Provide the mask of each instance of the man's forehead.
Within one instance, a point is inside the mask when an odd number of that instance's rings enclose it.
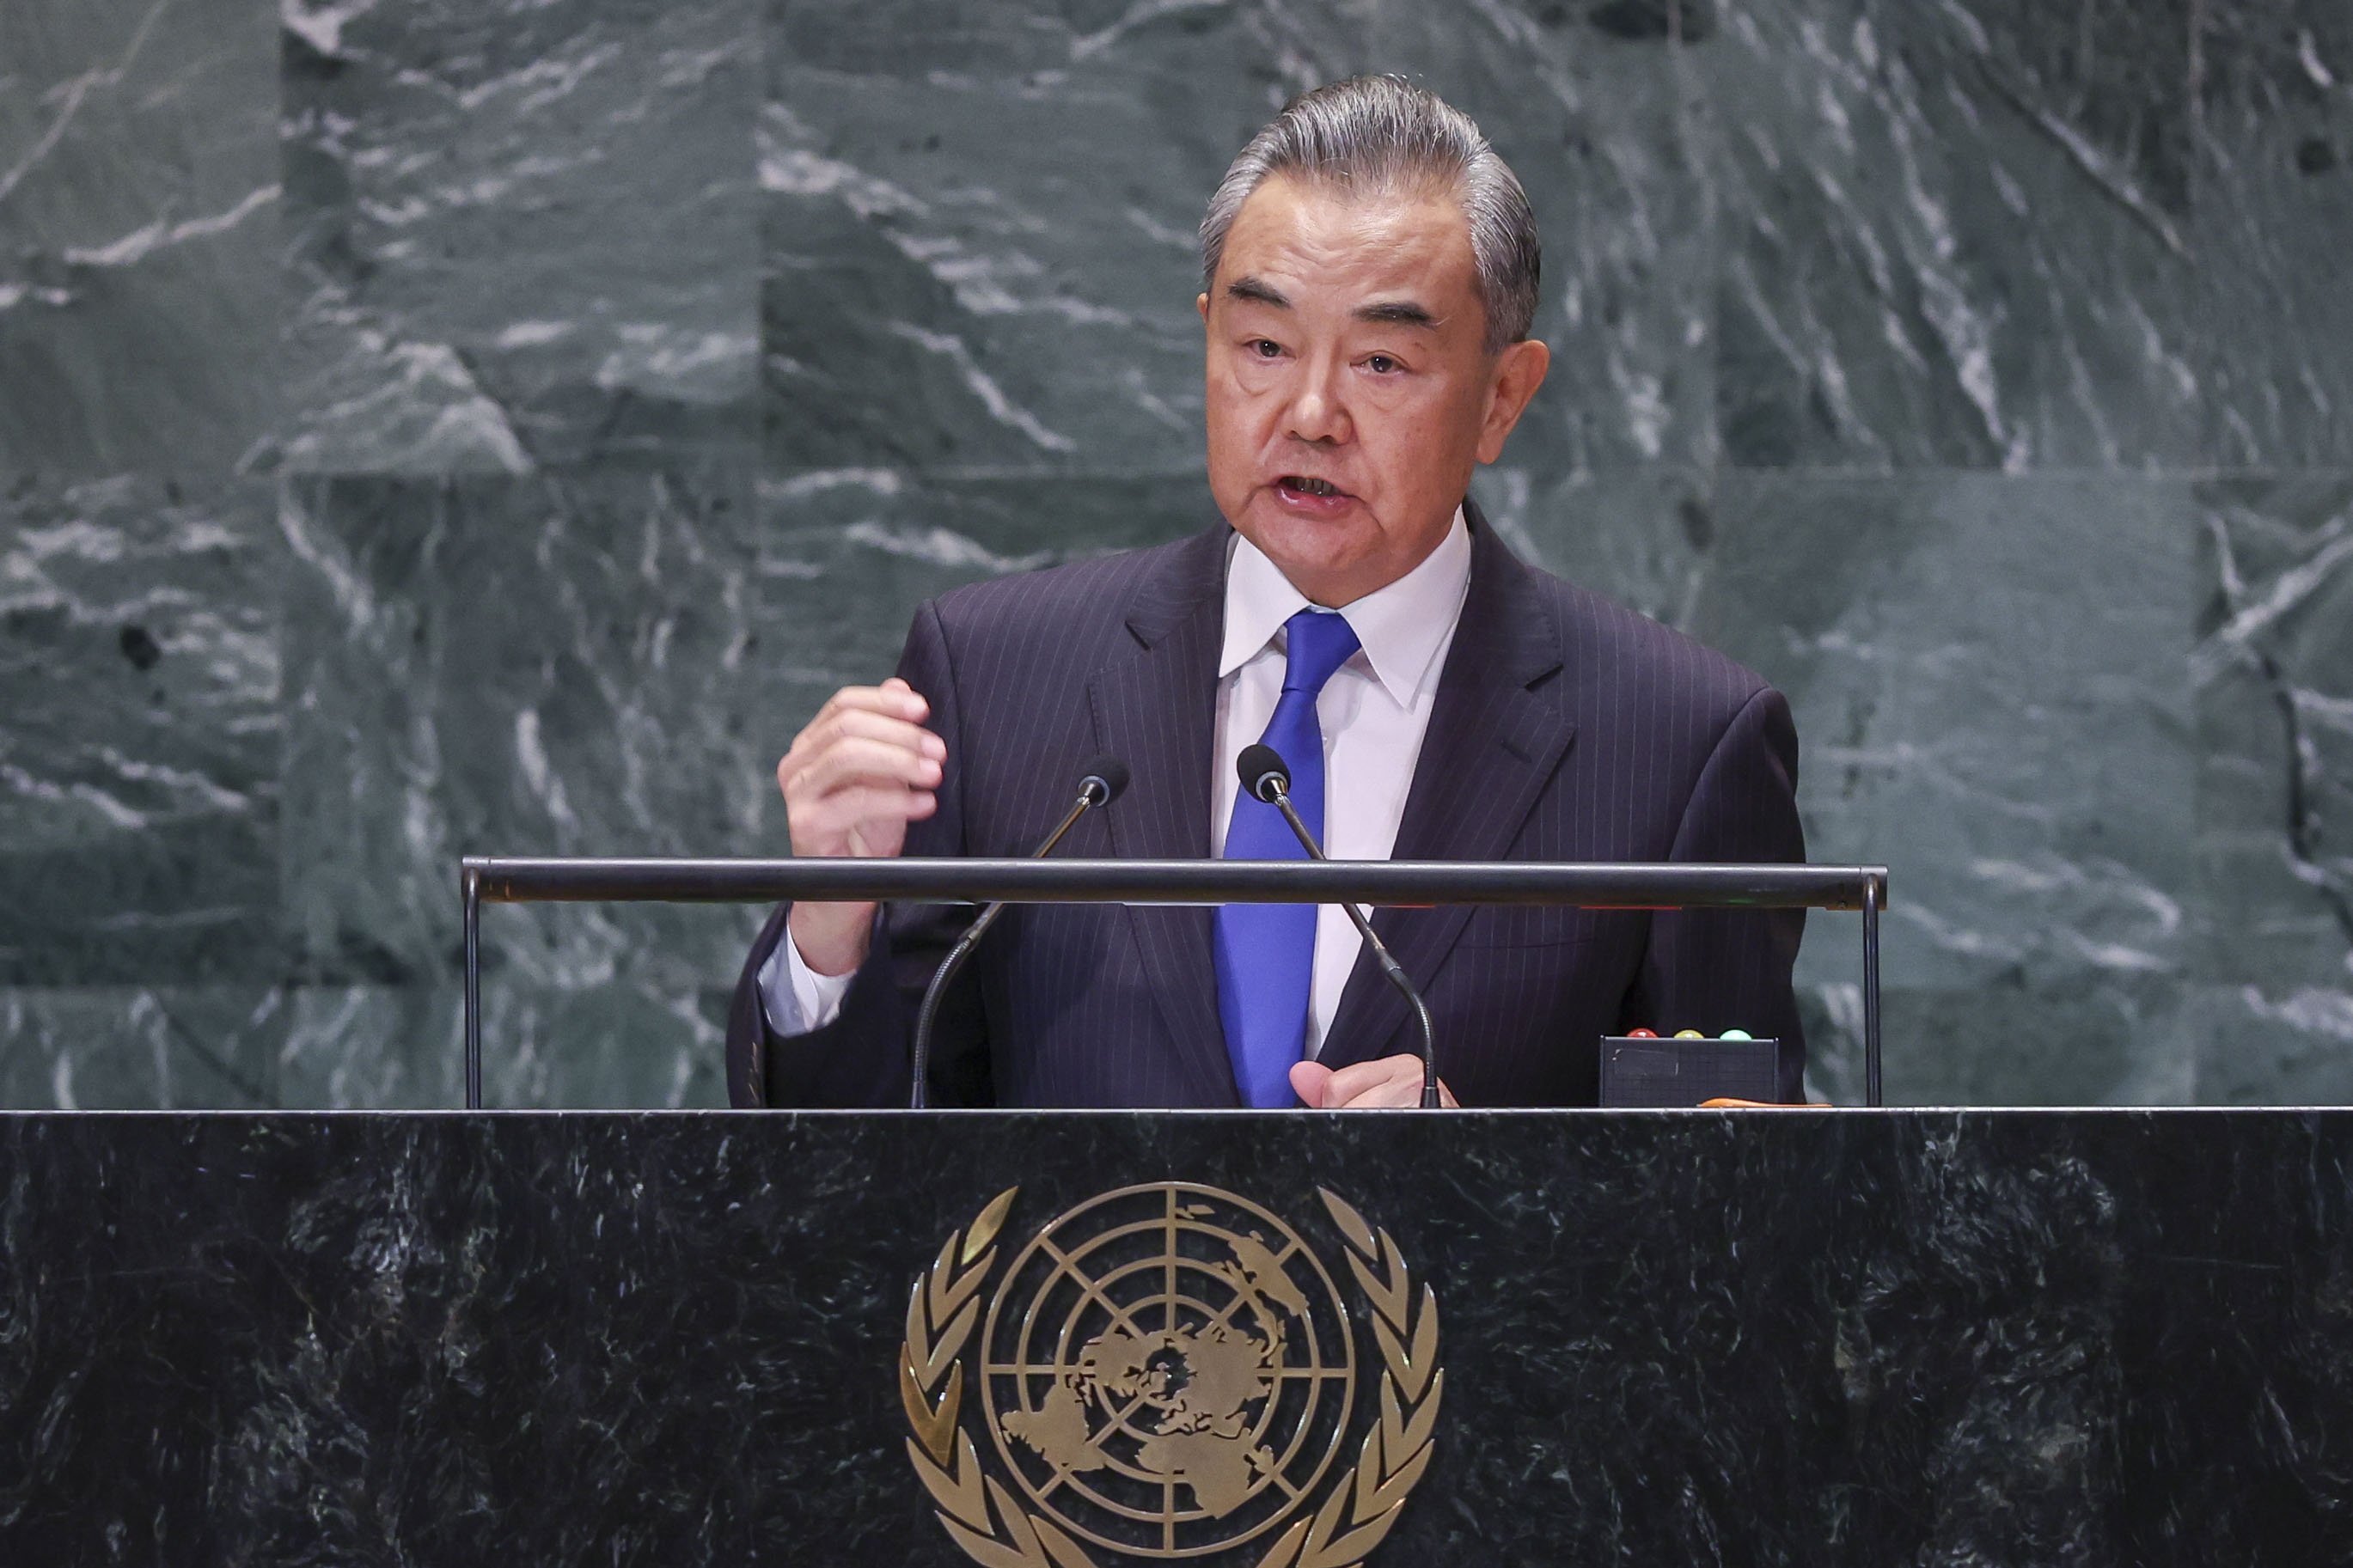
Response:
[[[1308,292],[1328,301],[1335,286],[1350,296],[1419,295],[1473,284],[1474,268],[1467,222],[1458,201],[1443,190],[1422,186],[1359,192],[1277,177],[1264,182],[1244,203],[1227,238],[1219,267],[1221,290],[1246,278],[1295,302]]]
[[[1358,321],[1434,330],[1443,325],[1440,316],[1419,298],[1419,289],[1377,289],[1356,303],[1350,312]],[[1249,273],[1241,273],[1224,285],[1227,299],[1287,310],[1293,307],[1293,300],[1274,281]]]

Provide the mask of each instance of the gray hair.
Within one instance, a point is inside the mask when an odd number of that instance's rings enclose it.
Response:
[[[1396,75],[1366,75],[1329,84],[1295,99],[1249,142],[1235,159],[1209,202],[1199,229],[1205,290],[1212,289],[1228,233],[1248,197],[1270,176],[1285,174],[1347,189],[1391,192],[1425,184],[1443,185],[1460,201],[1467,222],[1486,326],[1485,347],[1491,353],[1528,336],[1535,310],[1540,275],[1540,243],[1532,211],[1519,180],[1467,115]]]

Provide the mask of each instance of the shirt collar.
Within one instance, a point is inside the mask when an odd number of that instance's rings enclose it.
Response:
[[[1404,577],[1342,608],[1376,679],[1397,703],[1409,707],[1459,617],[1469,583],[1472,552],[1465,519],[1459,507],[1446,535],[1428,557]],[[1309,601],[1255,545],[1237,533],[1227,578],[1223,647],[1219,669],[1220,679],[1230,675],[1268,646],[1292,616],[1309,606]]]

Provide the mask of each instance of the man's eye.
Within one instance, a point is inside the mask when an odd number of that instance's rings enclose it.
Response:
[[[1385,354],[1376,354],[1368,358],[1366,362],[1367,367],[1377,374],[1386,375],[1399,367],[1398,362]]]
[[[1259,357],[1271,359],[1278,356],[1282,353],[1280,345],[1270,340],[1260,339],[1253,342],[1250,346]]]

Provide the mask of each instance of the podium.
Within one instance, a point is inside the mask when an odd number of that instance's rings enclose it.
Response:
[[[1846,1112],[20,1114],[0,1118],[0,1562],[207,1562],[1103,1563],[1307,1562],[1386,1519],[1371,1564],[2344,1562],[2353,1550],[2353,1114],[2335,1111]],[[1187,1550],[1178,1559],[1112,1552],[1084,1532]]]

